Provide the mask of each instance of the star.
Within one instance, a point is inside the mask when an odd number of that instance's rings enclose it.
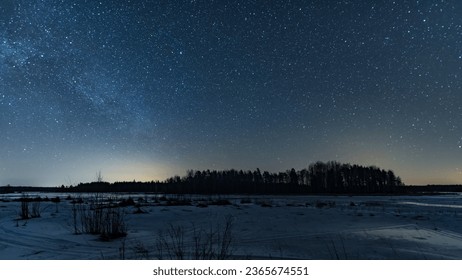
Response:
[[[136,179],[161,180],[194,169],[259,169],[273,171],[305,168],[312,162],[334,160],[391,169],[408,184],[429,184],[462,183],[462,177],[446,177],[460,160],[454,149],[462,149],[458,125],[461,121],[461,64],[460,35],[462,28],[458,6],[447,1],[435,3],[414,2],[354,3],[350,1],[322,1],[316,4],[305,1],[256,1],[223,3],[219,1],[166,2],[146,1],[61,1],[9,1],[9,6],[0,12],[0,147],[0,169],[9,174],[8,178],[0,176],[0,185],[63,185],[70,176],[81,182],[92,180],[96,171],[101,170],[109,182]],[[54,165],[58,154],[60,165]]]

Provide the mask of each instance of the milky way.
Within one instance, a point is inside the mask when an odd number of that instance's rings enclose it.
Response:
[[[0,184],[50,186],[91,181],[100,170],[105,180],[154,180],[185,173],[186,169],[256,169],[282,171],[294,167],[298,169],[318,160],[334,160],[393,169],[407,184],[462,183],[462,1],[456,1],[139,1],[3,0],[0,5]]]

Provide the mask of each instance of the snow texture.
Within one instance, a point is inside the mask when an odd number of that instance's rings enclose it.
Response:
[[[214,197],[192,196],[182,197],[191,200],[191,205],[169,206],[167,202],[154,195],[134,194],[129,195],[141,207],[124,206],[125,218],[128,228],[127,237],[102,242],[97,235],[74,234],[71,200],[65,199],[69,194],[47,194],[41,193],[28,196],[62,196],[59,205],[46,201],[41,202],[41,218],[20,219],[20,202],[15,201],[19,194],[0,195],[0,259],[20,260],[27,259],[130,259],[159,258],[158,243],[160,232],[166,233],[171,225],[183,228],[185,258],[191,258],[193,247],[192,237],[194,228],[206,231],[223,227],[226,217],[232,217],[232,239],[229,258],[236,259],[462,259],[462,197],[456,194],[433,196],[278,196],[262,196],[256,197],[242,196]],[[231,205],[209,205],[218,199],[230,201]],[[84,202],[92,195],[83,195]],[[129,196],[116,195],[120,200]],[[79,194],[70,194],[73,199]]]

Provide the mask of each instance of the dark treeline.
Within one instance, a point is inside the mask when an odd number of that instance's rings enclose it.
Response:
[[[455,192],[462,192],[462,185],[429,185],[423,186],[407,185],[406,187],[406,191],[410,193],[436,193]]]
[[[0,194],[10,193],[19,192],[56,192],[58,188],[54,187],[42,187],[22,186],[13,186],[7,185],[9,186],[4,186],[0,187]]]
[[[54,188],[20,187],[6,186],[0,188],[0,193],[21,192],[143,192],[181,194],[308,194],[413,194],[451,192],[462,192],[462,185],[439,185],[417,186],[404,186],[400,178],[395,175],[393,171],[386,171],[373,166],[366,167],[354,164],[343,164],[332,161],[327,163],[321,162],[316,162],[301,170],[290,169],[284,172],[273,173],[259,170],[247,171],[231,169],[222,171],[210,170],[200,171],[188,170],[184,177],[174,176],[164,181],[138,182],[120,182],[110,183],[101,181],[89,183],[81,183],[76,186],[62,186]]]
[[[356,194],[401,193],[405,192],[400,178],[395,175],[393,171],[388,171],[372,166],[366,167],[354,164],[345,164],[332,161],[326,163],[322,162],[312,163],[308,168],[297,171],[293,169],[282,172],[273,173],[257,169],[253,171],[247,171],[231,169],[222,171],[210,170],[200,171],[188,170],[184,177],[175,176],[162,182],[117,182],[112,184],[104,182],[85,183],[71,188],[66,188],[66,191],[77,191],[82,192],[99,191],[120,192],[124,191],[141,192],[176,193],[207,194],[310,194],[314,193],[333,194]]]
[[[398,191],[403,185],[400,178],[395,175],[392,171],[385,171],[373,166],[369,167],[364,167],[359,165],[343,164],[332,161],[327,163],[319,162],[309,165],[308,168],[297,171],[293,168],[285,172],[271,173],[267,171],[261,172],[258,168],[254,171],[231,170],[219,171],[197,171],[189,170],[184,178],[174,177],[166,181],[170,184],[179,185],[190,190],[195,193],[199,193],[203,192],[210,193],[296,193],[390,193]]]

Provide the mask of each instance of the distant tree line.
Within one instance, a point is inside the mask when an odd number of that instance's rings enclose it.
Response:
[[[85,192],[98,191],[121,192],[126,191],[172,193],[211,194],[307,194],[315,193],[336,194],[362,194],[385,193],[402,193],[404,184],[391,170],[386,171],[374,166],[366,167],[354,164],[344,164],[333,161],[325,163],[321,162],[313,163],[306,168],[297,171],[293,168],[284,172],[272,172],[256,170],[250,171],[237,170],[233,169],[220,171],[214,170],[206,170],[202,171],[188,170],[184,177],[175,176],[161,182],[117,182],[112,184],[105,182],[84,183],[72,188],[66,188],[66,191],[74,191]]]
[[[199,171],[188,170],[187,175],[181,178],[177,176],[167,180],[167,184],[181,186],[182,189],[191,191],[194,193],[270,193],[388,193],[398,191],[403,185],[400,178],[395,175],[391,170],[386,171],[373,166],[365,167],[359,165],[343,164],[334,161],[326,162],[318,162],[311,164],[308,168],[297,171],[293,168],[284,172],[272,173],[267,171],[261,172],[259,168],[253,171],[233,170],[235,169],[220,171],[211,170]]]
[[[291,169],[284,172],[271,173],[266,171],[262,172],[258,169],[253,171],[233,170],[235,169],[221,171],[211,170],[200,171],[188,170],[184,177],[175,176],[163,181],[139,182],[135,181],[110,183],[99,180],[89,183],[81,183],[76,186],[43,187],[7,186],[0,187],[0,194],[19,192],[139,192],[182,194],[190,193],[195,194],[322,194],[429,194],[436,194],[452,192],[462,192],[462,185],[430,185],[422,186],[404,185],[399,178],[391,170],[386,171],[373,166],[366,167],[358,165],[344,164],[336,162],[316,162],[307,168],[298,171]]]

